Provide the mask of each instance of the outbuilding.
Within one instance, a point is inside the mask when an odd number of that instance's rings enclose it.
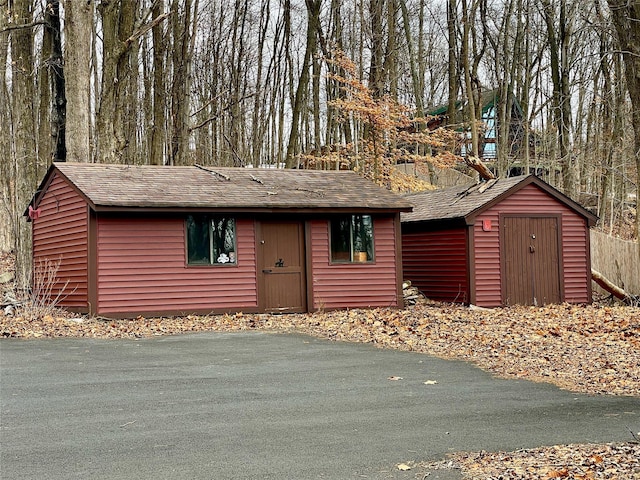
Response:
[[[402,214],[403,267],[405,278],[431,299],[449,302],[460,302],[485,307],[507,306],[516,304],[537,305],[552,303],[591,303],[590,228],[597,220],[596,216],[536,176],[529,175],[496,179],[470,186],[463,186],[407,195],[414,209]]]
[[[235,312],[293,312],[360,307],[402,306],[402,277],[400,212],[412,209],[407,200],[351,172],[208,167],[200,166],[171,167],[69,163],[54,163],[49,169],[26,212],[33,225],[34,279],[42,283],[43,273],[54,274],[44,289],[60,306],[75,311],[113,317]]]

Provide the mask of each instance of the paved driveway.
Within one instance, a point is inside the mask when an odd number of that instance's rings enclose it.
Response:
[[[399,472],[396,463],[440,459],[449,451],[513,449],[560,443],[630,441],[627,427],[640,430],[640,402],[639,398],[593,397],[566,392],[549,385],[497,379],[466,363],[441,360],[418,354],[377,349],[369,345],[334,343],[303,336],[254,333],[210,333],[136,340],[0,340],[0,390],[1,424],[0,479],[286,479],[415,478],[416,471]],[[435,472],[430,478],[456,478],[452,472]]]

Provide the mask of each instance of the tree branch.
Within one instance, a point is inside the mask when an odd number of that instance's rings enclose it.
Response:
[[[0,33],[4,33],[9,32],[16,30],[26,29],[30,29],[40,25],[46,25],[47,23],[46,21],[42,20],[38,20],[27,24],[14,25],[10,25],[0,29]]]
[[[145,25],[142,26],[137,30],[125,41],[125,45],[127,48],[135,41],[139,38],[144,35],[153,28],[171,16],[171,12],[167,12],[157,17],[153,20]]]

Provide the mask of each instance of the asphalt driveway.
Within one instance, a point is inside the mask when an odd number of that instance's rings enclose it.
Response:
[[[437,359],[420,354],[376,349],[370,345],[328,342],[304,336],[250,332],[246,333],[209,333],[135,340],[52,339],[0,340],[0,479],[286,479],[415,478],[417,471],[399,472],[395,466],[400,462],[441,460],[447,452],[466,450],[509,450],[562,443],[630,441],[629,428],[637,432],[640,426],[640,399],[627,397],[595,397],[567,392],[546,384],[497,379],[468,364]],[[452,472],[434,472],[429,478],[456,478]]]

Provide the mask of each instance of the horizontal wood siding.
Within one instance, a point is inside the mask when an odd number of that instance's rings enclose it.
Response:
[[[398,306],[401,301],[397,294],[396,253],[396,237],[393,217],[374,217],[374,230],[375,262],[367,264],[331,264],[329,250],[329,222],[323,220],[311,221],[311,235],[312,277],[310,286],[313,290],[313,309],[325,309],[391,306]]]
[[[466,230],[462,228],[444,230],[403,232],[402,239],[402,246],[404,279],[410,280],[414,286],[431,299],[450,302],[469,302],[467,266],[466,243]]]
[[[493,208],[477,218],[473,227],[474,243],[474,263],[472,272],[475,282],[475,298],[471,299],[471,303],[480,306],[497,306],[502,304],[501,291],[501,266],[499,232],[499,209]],[[491,221],[491,231],[483,230],[483,221]]]
[[[499,232],[498,218],[500,213],[529,215],[562,214],[561,262],[561,279],[564,284],[564,301],[575,303],[584,303],[590,301],[590,262],[590,255],[587,236],[589,232],[584,218],[534,185],[529,185],[511,195],[476,218],[474,228],[475,240],[474,244],[475,254],[476,305],[489,307],[502,305],[501,290]],[[484,220],[491,220],[492,228],[490,232],[483,231],[482,226]]]
[[[238,265],[234,266],[186,266],[184,218],[156,219],[134,219],[98,218],[98,314],[131,314],[149,312],[167,312],[174,313],[202,311],[238,311],[257,308],[255,237],[254,221],[248,220],[238,220],[236,224]]]
[[[590,233],[585,219],[570,212],[562,216],[562,244],[564,291],[564,301],[570,303],[588,303],[592,302],[591,293],[591,265],[589,237]]]
[[[46,273],[47,264],[52,265],[59,264],[55,283],[51,290],[50,301],[56,301],[59,306],[80,311],[88,311],[88,263],[88,206],[82,197],[59,175],[55,174],[46,192],[39,205],[41,212],[40,217],[33,222],[34,289],[38,287],[39,281]]]

